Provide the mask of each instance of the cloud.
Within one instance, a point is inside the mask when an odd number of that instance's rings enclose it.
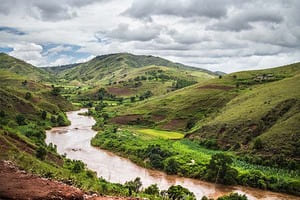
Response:
[[[43,49],[42,46],[38,45],[34,43],[19,43],[13,45],[13,50],[8,54],[15,57],[26,61],[34,65],[38,65],[42,64],[42,54],[41,54]]]
[[[81,62],[98,55],[121,52],[128,52],[136,54],[150,54],[167,58],[173,61],[204,68],[228,72],[240,70],[268,67],[300,61],[300,20],[299,15],[300,1],[293,0],[289,1],[275,0],[271,1],[255,0],[244,1],[236,0],[176,0],[172,1],[160,0],[55,0],[48,1],[36,0],[16,0],[0,1],[0,50],[38,66],[45,66]]]
[[[33,0],[25,0],[27,1],[20,0],[10,0],[12,1],[1,2],[0,7],[0,11],[3,11],[3,14],[8,15],[9,13],[13,13],[17,11],[26,16],[30,16],[39,19],[47,21],[53,21],[66,20],[71,19],[77,16],[77,9],[92,4],[96,2],[101,2],[106,0],[99,1],[95,0],[53,0],[49,1]]]
[[[254,10],[241,12],[225,20],[220,21],[216,23],[209,27],[208,28],[213,30],[226,31],[239,31],[252,29],[254,28],[252,24],[253,23],[258,22],[262,22],[278,24],[282,22],[283,21],[283,17],[279,15],[277,11],[273,10],[267,10],[258,9]]]
[[[180,0],[173,0],[170,4],[170,1],[164,0],[145,0],[141,1],[139,0],[135,0],[132,4],[123,14],[131,17],[138,18],[148,18],[154,15],[169,15],[181,17],[201,17],[216,18],[220,18],[226,16],[227,12],[228,1],[216,0],[211,0],[207,1],[203,0],[188,0],[184,1]]]
[[[17,35],[25,35],[25,32],[23,32],[15,28],[10,27],[0,26],[0,32],[5,32]]]
[[[57,54],[61,52],[71,51],[72,49],[72,47],[63,45],[58,45],[58,46],[51,48],[46,52],[46,54],[50,54],[53,55]]]
[[[135,28],[131,28],[129,24],[122,23],[118,25],[118,27],[106,33],[107,36],[111,38],[119,39],[125,41],[147,41],[151,40],[155,38],[159,35],[162,28],[162,26],[153,25],[152,27],[145,25]]]

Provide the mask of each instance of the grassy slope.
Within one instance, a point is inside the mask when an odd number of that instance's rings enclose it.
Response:
[[[12,161],[21,169],[48,178],[52,178],[78,187],[86,191],[91,191],[98,192],[102,194],[119,195],[128,195],[127,189],[123,186],[119,184],[113,184],[97,177],[95,173],[84,168],[77,170],[76,163],[57,154],[55,148],[48,146],[44,143],[45,135],[45,130],[53,126],[58,125],[50,120],[50,116],[62,115],[62,111],[67,111],[73,109],[73,105],[59,95],[56,96],[51,93],[52,88],[34,80],[30,80],[26,73],[25,77],[9,71],[0,69],[0,109],[1,113],[0,120],[0,160],[8,160]],[[16,115],[21,115],[25,117],[26,124],[22,125],[17,125]],[[38,158],[37,153],[40,148],[47,150],[44,159]],[[42,110],[47,111],[47,115],[46,119],[42,119],[41,114]],[[29,99],[25,99],[25,95],[29,91],[33,96]],[[20,65],[26,69],[20,69],[27,71],[26,63],[23,65]],[[23,84],[24,80],[27,80],[27,84]]]
[[[226,149],[232,148],[238,143],[241,149],[247,149],[256,152],[273,155],[275,153],[298,159],[299,141],[299,112],[300,90],[299,85],[300,63],[295,64],[271,69],[240,72],[223,76],[222,79],[215,78],[202,83],[178,90],[169,94],[147,100],[147,102],[137,102],[134,107],[131,105],[118,107],[118,115],[140,114],[140,118],[144,118],[150,120],[156,115],[162,116],[159,121],[155,121],[155,126],[164,129],[185,129],[186,124],[190,121],[195,122],[195,125],[186,137],[203,140],[212,139],[217,139],[219,147]],[[263,140],[263,149],[252,150],[253,143],[258,136]],[[260,80],[263,75],[270,76],[264,80]],[[175,125],[182,123],[181,127]]]
[[[104,87],[111,91],[114,94],[118,96],[130,96],[139,95],[150,89],[155,95],[164,94],[171,87],[173,82],[178,79],[193,81],[197,82],[209,79],[217,75],[207,70],[190,67],[180,64],[171,62],[162,58],[150,56],[140,56],[124,53],[119,54],[114,54],[99,56],[85,63],[80,64],[70,67],[65,67],[65,70],[58,71],[57,68],[53,68],[60,78],[67,80],[67,82],[75,80],[85,84],[91,85],[93,89],[87,92],[83,92],[82,96],[92,96],[97,92],[99,88]],[[148,73],[154,72],[159,70],[163,71],[160,74],[166,75],[172,77],[168,80],[141,80],[142,85],[134,88],[133,84],[139,81],[134,81],[133,79],[139,76],[145,76],[149,77],[150,75],[145,75]],[[51,70],[51,68],[47,68],[47,70]],[[132,81],[129,83],[130,78]]]
[[[50,113],[55,114],[61,110],[66,111],[72,109],[72,105],[60,96],[55,96],[50,94],[52,88],[48,86],[44,85],[33,80],[29,80],[25,77],[2,70],[1,69],[0,78],[1,83],[0,90],[1,95],[0,100],[0,110],[2,110],[10,116],[14,116],[20,113],[27,115],[34,115],[38,113],[42,110],[44,110]],[[26,100],[25,96],[28,91],[33,95],[30,99]],[[27,79],[27,84],[23,86],[22,82]]]
[[[4,53],[0,53],[0,70],[4,70],[7,71],[24,76],[25,77],[32,80],[36,80],[41,81],[41,80],[45,81],[49,81],[54,80],[54,78],[50,73],[43,70],[25,62],[16,58],[10,56]]]

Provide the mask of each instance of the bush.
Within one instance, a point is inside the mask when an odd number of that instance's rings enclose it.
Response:
[[[196,200],[195,195],[187,189],[179,185],[175,185],[177,186],[172,186],[168,188],[167,192],[168,196],[171,200],[178,200],[187,199]]]
[[[177,174],[177,173],[179,166],[179,165],[174,158],[171,158],[167,160],[166,163],[165,168],[164,168],[168,175],[169,174]]]
[[[74,164],[72,168],[72,172],[77,173],[81,173],[79,172],[83,171],[84,167],[84,163],[78,160],[73,161]]]
[[[1,110],[0,113],[0,117],[3,118],[6,116],[5,111]]]
[[[132,193],[132,191],[136,192],[137,194],[142,186],[142,183],[140,177],[138,177],[136,178],[134,179],[136,180],[125,182],[125,188],[126,186],[129,190],[130,196]]]
[[[247,195],[241,195],[237,193],[231,193],[231,194],[223,196],[218,198],[217,200],[246,200],[249,199],[245,196]]]
[[[257,149],[262,149],[263,148],[263,144],[261,139],[260,138],[256,138],[258,139],[255,139],[253,146],[253,148],[259,150]]]
[[[31,99],[32,95],[30,92],[26,92],[25,97],[26,101],[27,100]]]
[[[61,114],[59,116],[58,114],[57,121],[58,125],[60,126],[64,126],[68,125],[68,123],[64,116]]]
[[[151,185],[144,190],[145,193],[151,195],[159,195],[160,192],[158,187],[157,184],[153,184]]]
[[[47,116],[47,112],[46,111],[42,111],[41,114],[42,119],[45,120],[46,120]]]
[[[57,121],[55,116],[53,114],[51,117],[51,121],[52,123],[56,123]]]
[[[19,114],[16,116],[16,120],[17,124],[21,126],[22,125],[26,125],[25,118],[23,115]]]
[[[40,146],[39,146],[37,150],[36,151],[36,157],[40,159],[40,160],[44,160],[46,155],[47,155],[47,152],[45,148]]]
[[[207,166],[206,178],[210,181],[212,181],[225,184],[236,184],[236,181],[238,173],[236,169],[232,168],[231,168],[230,164],[231,165],[233,161],[231,156],[221,153],[217,153],[211,157],[211,159],[208,165]]]

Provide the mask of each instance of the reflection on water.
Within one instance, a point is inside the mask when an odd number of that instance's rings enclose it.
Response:
[[[136,165],[127,159],[117,156],[110,152],[93,147],[90,144],[90,139],[97,133],[90,128],[95,122],[93,118],[88,116],[78,115],[78,113],[87,111],[83,109],[79,111],[67,112],[68,119],[71,121],[71,125],[67,127],[57,127],[47,131],[46,143],[49,144],[50,142],[56,145],[58,153],[62,154],[66,153],[68,158],[80,160],[87,164],[88,168],[96,171],[98,176],[102,177],[111,182],[124,183],[137,177],[141,178],[144,188],[156,182],[160,189],[166,189],[172,185],[181,185],[187,188],[195,194],[198,200],[205,195],[214,198],[232,192],[237,192],[242,194],[246,194],[249,199],[266,199],[270,200],[281,199],[300,199],[293,196],[250,188],[242,187],[235,187],[219,185],[198,180],[169,175],[162,172],[143,168]]]

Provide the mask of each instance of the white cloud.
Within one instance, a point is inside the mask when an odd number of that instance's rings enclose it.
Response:
[[[274,66],[299,61],[300,45],[300,26],[299,13],[300,5],[299,1],[283,1],[279,0],[269,1],[254,0],[250,1],[228,0],[229,1],[177,0],[171,2],[163,0],[99,0],[58,0],[48,1],[30,0],[26,1],[16,0],[0,2],[0,47],[10,47],[14,49],[10,54],[38,66],[59,64],[58,65],[85,61],[93,56],[110,53],[125,52],[140,54],[150,54],[167,58],[175,61],[208,69],[229,72],[248,69]],[[48,49],[42,48],[51,43],[55,47]],[[79,48],[71,48],[75,46]]]
[[[41,53],[43,49],[42,46],[32,43],[19,43],[12,45],[13,51],[9,53],[10,55],[15,57],[26,61],[30,63],[30,64],[37,65],[37,66],[43,64],[44,62],[44,60]]]

